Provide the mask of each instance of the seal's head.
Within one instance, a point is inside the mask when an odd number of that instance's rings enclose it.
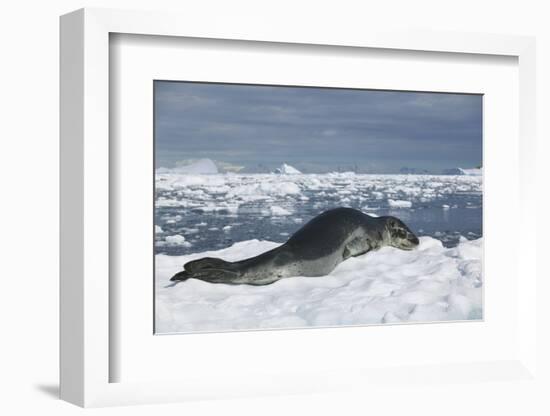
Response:
[[[388,241],[388,245],[405,250],[411,250],[419,245],[419,240],[416,236],[402,221],[395,217],[389,216],[385,217],[386,223],[385,222],[386,237]]]

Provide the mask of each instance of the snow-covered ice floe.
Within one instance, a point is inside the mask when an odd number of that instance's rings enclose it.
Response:
[[[398,200],[388,199],[388,205],[393,208],[408,208],[412,207],[412,202],[410,201],[402,200]]]
[[[279,245],[275,242],[252,240],[239,242],[225,249],[183,256],[169,256],[161,254],[156,256],[156,332],[169,333],[355,325],[482,319],[482,239],[472,240],[462,238],[455,248],[445,248],[439,240],[429,237],[421,237],[418,248],[408,252],[389,247],[344,261],[329,275],[321,277],[296,277],[284,279],[267,286],[213,284],[193,279],[173,285],[168,279],[188,261],[207,256],[233,261],[253,256]]]

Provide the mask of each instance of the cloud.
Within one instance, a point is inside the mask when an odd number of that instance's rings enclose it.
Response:
[[[402,165],[437,170],[447,167],[478,165],[481,161],[481,108],[482,97],[477,95],[314,88],[261,86],[155,81],[155,129],[157,166],[172,166],[177,160],[207,157],[248,167],[278,165],[284,160],[306,166],[313,171],[327,171],[346,163],[358,165],[360,169],[375,166],[384,171],[398,171]]]

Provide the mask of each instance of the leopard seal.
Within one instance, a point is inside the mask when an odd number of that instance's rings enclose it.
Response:
[[[391,216],[373,217],[355,209],[341,207],[326,211],[313,218],[290,237],[287,242],[278,247],[254,257],[234,262],[230,262],[217,258],[206,257],[185,263],[184,270],[175,274],[170,280],[178,282],[193,278],[213,283],[264,285],[270,284],[280,279],[295,276],[317,277],[327,275],[339,264],[349,258],[361,255],[384,246],[390,246],[405,250],[411,250],[419,244],[419,240],[409,228],[399,219]]]

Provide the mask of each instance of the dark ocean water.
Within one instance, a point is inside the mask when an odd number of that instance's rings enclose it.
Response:
[[[156,234],[155,252],[173,255],[181,255],[225,248],[236,242],[254,239],[284,242],[308,221],[325,210],[341,206],[351,207],[380,216],[392,215],[401,219],[419,236],[430,236],[441,240],[446,247],[456,246],[461,236],[471,239],[476,239],[482,236],[482,195],[479,190],[480,186],[465,191],[439,192],[435,197],[423,198],[421,193],[409,198],[413,202],[410,208],[390,208],[387,196],[374,198],[372,194],[372,187],[362,191],[360,187],[355,187],[352,196],[337,190],[321,191],[317,189],[308,189],[303,186],[299,198],[285,195],[264,199],[239,201],[238,209],[226,209],[222,207],[214,211],[201,208],[200,204],[183,204],[187,206],[158,206],[155,211],[155,225],[162,227],[162,233]],[[172,190],[157,190],[157,197],[177,200],[189,197],[189,193],[176,192]],[[185,238],[185,244],[166,244],[165,237],[179,235]],[[288,215],[273,216],[271,210],[274,205],[292,213]],[[211,193],[213,202],[223,200],[223,195]],[[396,195],[404,199],[407,195]]]

